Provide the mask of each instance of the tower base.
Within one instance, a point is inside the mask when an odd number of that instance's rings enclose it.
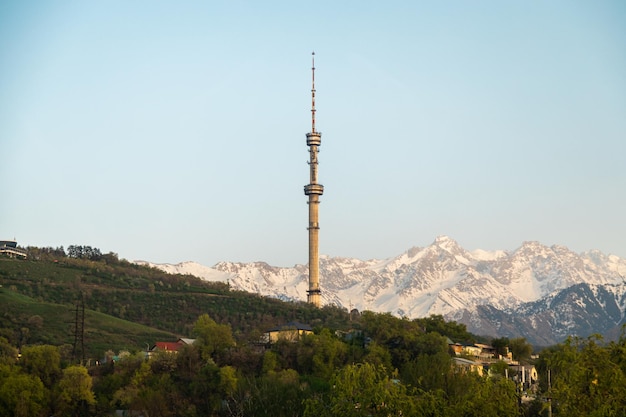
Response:
[[[307,293],[307,302],[314,305],[314,306],[319,307],[321,306],[321,292],[318,288],[317,290],[308,290]]]

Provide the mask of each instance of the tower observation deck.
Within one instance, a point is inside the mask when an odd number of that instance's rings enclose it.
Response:
[[[318,183],[318,154],[321,143],[321,132],[317,132],[315,126],[315,117],[316,113],[315,106],[315,66],[314,62],[315,54],[313,51],[312,58],[312,106],[311,110],[312,120],[312,131],[306,134],[307,142],[309,149],[309,157],[310,183],[304,186],[304,194],[308,196],[309,214],[309,223],[308,227],[309,243],[309,288],[307,291],[307,301],[320,308],[321,302],[319,278],[319,196],[323,195],[324,189],[323,185]]]

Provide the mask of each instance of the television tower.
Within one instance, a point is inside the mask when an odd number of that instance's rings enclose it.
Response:
[[[307,142],[309,149],[310,158],[308,162],[310,170],[310,183],[304,186],[304,193],[308,196],[309,214],[309,223],[308,227],[309,243],[309,288],[307,292],[307,301],[319,308],[321,304],[319,281],[319,245],[318,241],[319,237],[319,198],[323,193],[324,189],[323,185],[317,183],[318,179],[318,149],[321,144],[321,132],[317,132],[315,126],[315,69],[314,58],[315,54],[313,51],[312,56],[312,106],[311,110],[312,122],[312,127],[311,132],[306,134]]]

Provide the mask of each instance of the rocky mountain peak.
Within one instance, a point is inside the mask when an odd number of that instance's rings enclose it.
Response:
[[[432,244],[432,246],[436,247],[454,254],[459,253],[464,251],[457,242],[453,239],[445,235],[441,235],[436,238]]]
[[[479,334],[504,335],[522,335],[529,340],[546,341],[579,330],[583,332],[596,325],[599,331],[624,319],[626,308],[626,260],[596,251],[578,254],[563,246],[554,245],[549,247],[537,242],[524,242],[516,251],[466,251],[454,240],[447,236],[439,236],[427,248],[414,247],[400,255],[388,259],[363,261],[357,259],[322,256],[320,260],[320,281],[323,303],[379,312],[388,312],[413,318],[437,314],[465,323],[470,331]],[[211,268],[192,263],[173,265],[151,265],[170,272],[189,273],[205,279],[228,281],[233,288],[287,300],[306,300],[308,269],[306,265],[297,265],[292,268],[273,267],[264,262],[244,263],[221,262]],[[594,304],[595,319],[587,317],[585,327],[576,327],[572,317],[580,318],[586,313],[582,306]],[[610,322],[600,323],[598,318],[608,316],[597,313],[599,306],[611,307]],[[577,302],[577,315],[566,316],[567,303]],[[567,297],[558,297],[561,292],[581,284],[588,285],[569,292]],[[585,292],[580,288],[595,288]]]

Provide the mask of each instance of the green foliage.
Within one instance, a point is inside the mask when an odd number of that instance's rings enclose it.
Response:
[[[418,357],[407,363],[401,369],[401,375],[402,379],[407,384],[425,391],[431,391],[442,390],[446,388],[446,383],[451,376],[452,364],[451,358],[447,352],[440,352],[432,355],[424,354],[419,355]]]
[[[623,336],[618,342],[605,345],[598,334],[585,339],[575,338],[569,338],[562,344],[542,353],[540,368],[543,373],[549,369],[552,377],[552,387],[550,394],[554,400],[556,416],[611,416],[626,415],[626,374],[624,370],[624,365],[626,349],[626,340]]]
[[[57,380],[61,373],[61,358],[59,350],[56,346],[44,345],[28,346],[23,348],[20,362],[25,371],[32,375],[36,376],[43,382],[46,387],[50,389]]]
[[[468,386],[468,395],[461,396],[461,400],[456,402],[451,408],[449,412],[450,415],[457,415],[483,417],[517,417],[519,412],[515,385],[511,380],[499,378],[501,379],[493,379],[473,380],[474,383]]]
[[[542,403],[536,401],[526,406],[519,405],[516,385],[504,376],[505,362],[493,365],[491,370],[502,367],[499,377],[483,377],[453,366],[446,346],[440,343],[442,337],[436,332],[416,331],[406,320],[389,317],[365,317],[370,323],[386,323],[396,329],[397,335],[380,331],[376,335],[383,344],[361,338],[341,339],[325,328],[296,341],[284,341],[263,352],[233,344],[226,326],[218,324],[207,315],[202,315],[195,324],[200,343],[183,347],[177,354],[160,352],[147,361],[143,354],[126,355],[117,362],[88,369],[78,366],[63,367],[57,348],[49,346],[28,346],[19,364],[0,365],[0,415],[54,414],[59,415],[109,415],[113,409],[125,409],[132,413],[153,416],[314,416],[406,415],[442,417],[471,416],[491,417],[538,416],[542,413]],[[550,366],[554,370],[553,389],[555,416],[594,416],[623,415],[625,399],[626,338],[604,346],[599,339],[573,339],[544,353],[543,367]],[[386,368],[382,363],[395,356],[400,361],[397,368]],[[351,360],[358,357],[370,361],[354,365]],[[225,334],[225,343],[210,338]],[[392,339],[402,343],[388,343]]]
[[[57,406],[59,416],[86,416],[90,415],[90,409],[95,403],[95,399],[92,387],[92,379],[85,367],[81,366],[70,366],[63,370],[63,375],[58,385],[59,392]]]
[[[202,314],[194,324],[193,334],[196,338],[195,345],[198,346],[201,355],[204,360],[211,360],[214,356],[223,354],[225,350],[235,345],[230,326],[218,324],[206,314]]]
[[[525,338],[514,338],[509,341],[509,349],[511,352],[514,360],[524,362],[528,360],[531,356],[533,351],[533,347],[527,342]]]
[[[516,384],[504,377],[507,363],[492,365],[492,370],[501,367],[500,376],[486,377],[454,367],[445,337],[461,342],[474,341],[463,325],[446,321],[440,315],[414,320],[369,312],[350,315],[335,306],[318,309],[304,303],[286,303],[227,289],[226,285],[206,283],[192,277],[167,274],[119,260],[115,254],[103,255],[97,260],[62,255],[60,250],[31,251],[37,260],[0,259],[0,415],[110,415],[116,408],[147,416],[276,416],[395,415],[436,417],[546,415],[539,400],[520,407]],[[543,352],[538,364],[543,394],[547,395],[546,370],[551,369],[554,416],[626,416],[626,340],[604,344],[600,338],[572,339]],[[85,342],[89,352],[102,356],[107,349],[138,351],[157,340],[174,340],[179,336],[197,336],[196,344],[184,347],[175,354],[163,351],[147,360],[142,352],[127,354],[118,361],[88,368],[69,365],[67,352],[71,346],[76,300],[85,299]],[[258,344],[264,330],[295,320],[311,324],[316,332],[294,341],[282,340],[270,346]],[[524,339],[494,339],[494,346],[509,347],[515,358],[526,359],[532,351]],[[16,361],[17,347],[21,348],[22,357]]]
[[[391,355],[388,349],[374,341],[371,341],[365,349],[365,353],[363,357],[363,362],[369,363],[376,366],[381,366],[387,369],[392,369]]]
[[[139,387],[130,409],[138,411],[143,415],[168,417],[177,415],[176,407],[184,402],[179,397],[170,375],[166,374],[160,374],[156,375],[152,375],[147,379]]]
[[[310,386],[300,379],[299,375],[293,368],[276,372],[271,372],[258,378],[248,378],[240,384],[242,393],[250,393],[247,397],[243,395],[238,404],[241,404],[242,414],[249,417],[282,417],[301,416],[304,411],[304,402],[311,394],[311,390]]]
[[[67,252],[67,256],[71,258],[76,258],[94,260],[99,260],[103,257],[101,251],[97,248],[92,248],[91,246],[73,245],[69,245]]]
[[[509,367],[508,363],[504,361],[499,361],[490,365],[490,374],[493,376],[505,377],[508,373]]]
[[[505,356],[508,354],[510,342],[509,338],[505,337],[501,337],[503,338],[495,338],[491,340],[491,346],[495,348],[498,355]]]
[[[448,347],[446,338],[437,332],[425,332],[423,324],[416,320],[411,321],[405,318],[399,319],[388,313],[378,314],[366,311],[361,317],[361,321],[364,332],[369,335],[373,341],[387,349],[391,357],[391,365],[395,368],[400,368],[404,364],[413,360],[422,354],[432,355],[441,352],[448,352]]]
[[[9,343],[5,337],[0,336],[0,365],[9,365],[14,364],[17,360],[18,354],[18,350]]]
[[[237,373],[236,369],[230,366],[225,366],[220,368],[219,375],[220,380],[219,383],[219,391],[229,398],[233,396],[236,391],[237,386],[238,382]]]
[[[264,351],[262,366],[262,373],[265,374],[276,371],[278,368],[278,356],[276,352],[270,350]]]
[[[419,318],[414,320],[422,329],[425,333],[435,332],[442,336],[448,337],[455,342],[470,344],[476,343],[475,337],[467,331],[466,325],[450,321],[445,321],[442,315],[432,315],[426,318]]]
[[[45,407],[46,391],[42,382],[37,376],[21,373],[15,368],[11,369],[7,367],[0,369],[0,415],[4,416],[27,417],[39,415]]]
[[[349,417],[354,416],[379,416],[402,415],[415,415],[417,409],[414,397],[409,394],[406,388],[399,380],[390,378],[384,367],[366,364],[348,365],[342,368],[331,381],[331,389],[328,395],[319,396],[307,401],[304,417],[341,416]]]
[[[215,363],[211,362],[204,364],[193,377],[189,389],[189,394],[194,400],[194,405],[199,415],[212,415],[220,409],[222,400],[222,396],[220,390],[220,384],[221,380],[220,369]]]
[[[312,374],[323,379],[329,379],[334,373],[336,369],[345,363],[348,348],[346,344],[331,334],[328,329],[323,329],[319,335],[307,335],[301,344],[310,346],[312,350]]]

